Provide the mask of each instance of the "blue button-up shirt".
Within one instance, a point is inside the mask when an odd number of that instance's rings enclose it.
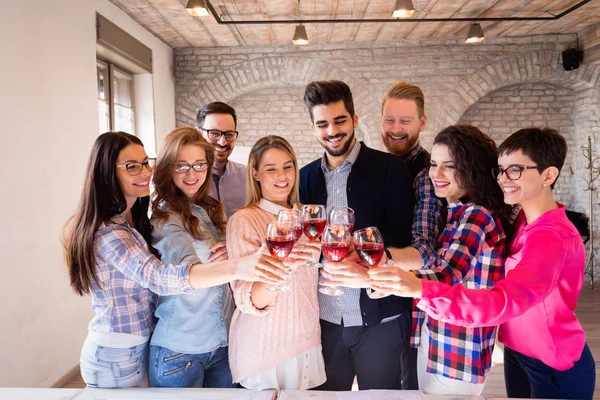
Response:
[[[363,323],[360,306],[360,297],[361,289],[343,287],[344,294],[340,296],[332,296],[318,293],[320,312],[320,318],[329,322],[341,325],[343,320],[344,326],[362,326]],[[326,202],[327,213],[332,207],[339,206],[348,207],[347,194],[347,181],[353,165],[359,154],[361,146],[360,142],[356,141],[356,143],[348,156],[340,166],[336,168],[329,168],[325,154],[323,156],[321,163],[321,167],[323,171],[326,185],[327,195],[327,204]],[[326,280],[321,274],[319,280]]]
[[[227,346],[228,333],[234,306],[231,290],[228,284],[198,289],[191,294],[159,297],[158,305],[155,314],[158,321],[150,344],[168,348],[173,351],[189,354],[199,354],[211,352],[220,347]],[[159,252],[164,263],[199,262],[207,263],[210,255],[209,248],[218,242],[225,240],[224,232],[216,228],[202,206],[192,205],[193,215],[199,219],[199,227],[206,240],[196,240],[184,229],[180,214],[170,213],[167,220],[159,223],[153,217],[151,221],[154,228],[152,233],[153,245]]]
[[[212,181],[210,186],[209,195],[222,203],[225,213],[228,219],[236,211],[241,208],[246,204],[246,182],[247,166],[231,161],[227,161],[225,169],[222,175],[219,175],[218,170],[213,167],[212,174]]]

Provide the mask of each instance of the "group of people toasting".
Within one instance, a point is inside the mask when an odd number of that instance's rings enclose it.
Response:
[[[419,87],[400,81],[391,86],[381,101],[381,138],[389,153],[376,151],[354,137],[359,119],[349,87],[342,81],[320,81],[307,84],[304,96],[314,135],[325,151],[321,157],[300,169],[292,145],[279,135],[265,135],[252,146],[247,167],[228,160],[238,137],[236,110],[218,101],[199,110],[196,127],[180,127],[167,135],[156,160],[148,158],[139,138],[120,131],[99,135],[91,152],[80,206],[65,228],[65,253],[72,286],[79,295],[91,294],[94,313],[81,354],[80,365],[83,379],[89,387],[210,387],[214,388],[350,390],[356,377],[360,389],[418,389],[431,394],[480,395],[490,368],[495,340],[505,343],[505,377],[508,397],[592,399],[595,385],[595,364],[574,311],[583,282],[585,255],[582,239],[551,194],[567,154],[566,140],[553,129],[526,128],[513,133],[500,146],[474,126],[453,125],[436,134],[430,154],[420,145],[419,134],[426,125],[423,94]],[[522,207],[515,219],[514,206]],[[155,188],[150,200],[150,180]]]

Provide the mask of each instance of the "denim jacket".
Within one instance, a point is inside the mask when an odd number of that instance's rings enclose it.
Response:
[[[150,343],[178,352],[189,354],[199,354],[211,352],[220,347],[227,346],[229,328],[234,308],[234,304],[229,284],[197,289],[189,294],[159,297],[158,305],[155,314],[158,319],[155,330]],[[152,245],[160,252],[163,263],[200,262],[206,263],[210,254],[209,250],[212,245],[225,239],[225,233],[216,228],[203,208],[193,204],[192,209],[195,216],[199,218],[201,231],[208,238],[204,240],[196,240],[184,229],[180,214],[170,213],[167,220],[160,223],[154,218],[150,219],[153,226]]]

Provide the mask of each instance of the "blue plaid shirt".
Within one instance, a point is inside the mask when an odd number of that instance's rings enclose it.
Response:
[[[412,227],[412,247],[418,250],[423,261],[423,265],[427,266],[433,262],[435,245],[441,231],[442,226],[442,211],[444,207],[441,200],[435,194],[434,187],[428,175],[429,169],[425,168],[418,173],[413,182],[413,189],[415,193],[415,202],[414,219]],[[402,158],[409,163],[417,158],[425,149],[419,144],[418,144]]]
[[[320,312],[320,318],[331,323],[341,325],[343,320],[344,326],[362,326],[363,323],[360,306],[360,297],[361,289],[343,287],[343,295],[339,296],[331,296],[318,293]],[[327,193],[327,201],[326,205],[327,213],[332,207],[339,206],[348,207],[346,186],[353,164],[356,160],[359,154],[361,146],[360,142],[356,141],[356,143],[348,156],[340,166],[336,168],[329,168],[325,154],[322,156],[321,165],[324,175]],[[326,280],[320,273],[319,280]]]
[[[88,327],[89,331],[103,333],[123,333],[149,337],[154,327],[154,314],[157,298],[155,294],[166,295],[188,293],[194,291],[189,283],[190,262],[176,266],[163,264],[149,251],[148,246],[142,235],[129,225],[123,216],[117,215],[101,225],[95,235],[94,250],[96,257],[96,270],[100,284],[93,283],[92,292],[92,309],[96,313]]]

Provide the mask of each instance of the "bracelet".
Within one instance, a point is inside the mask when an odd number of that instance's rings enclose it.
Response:
[[[386,255],[389,260],[393,260],[392,256],[391,255],[391,251],[390,253],[389,249],[384,247],[384,250]]]

